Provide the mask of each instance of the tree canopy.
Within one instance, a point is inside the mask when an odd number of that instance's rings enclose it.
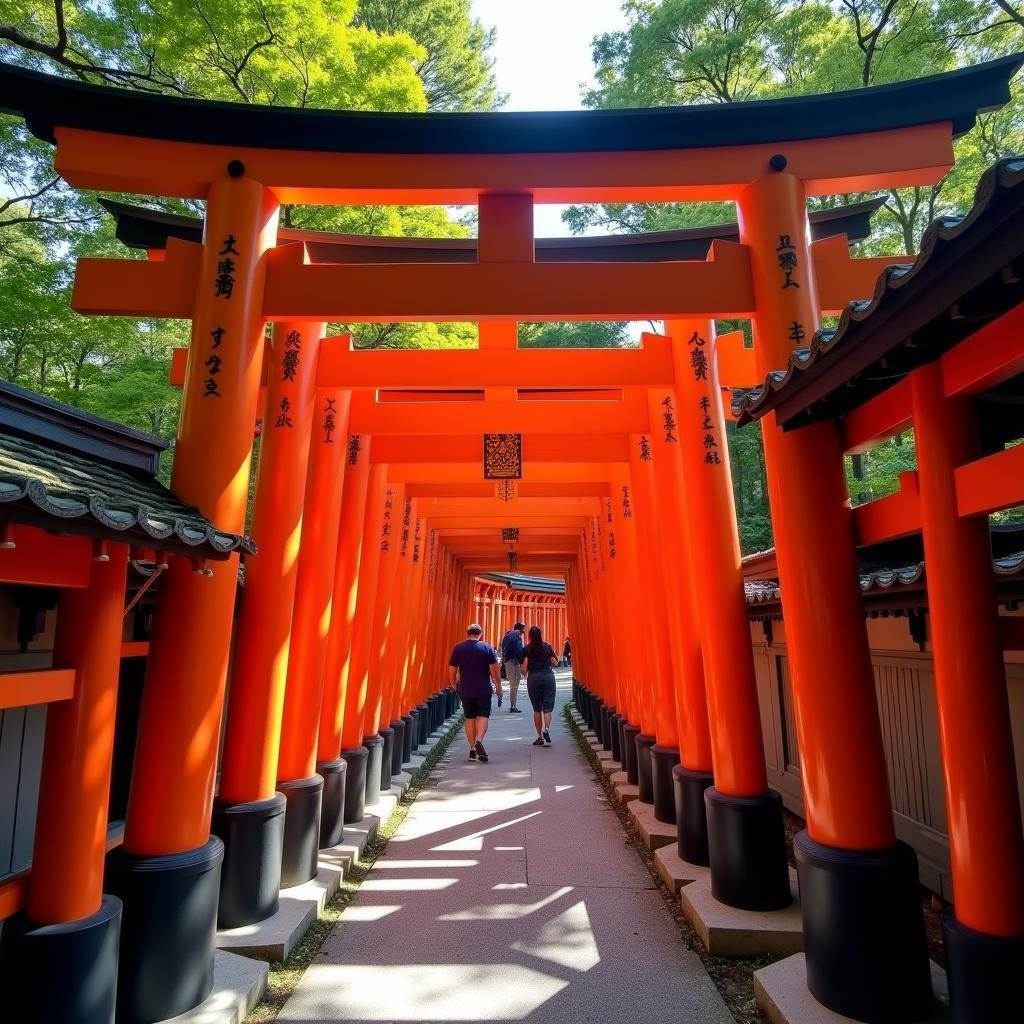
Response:
[[[482,110],[501,105],[489,52],[494,37],[472,17],[469,0],[6,0],[0,7],[0,60],[97,84],[171,95],[271,105],[381,111]],[[168,384],[170,349],[188,342],[187,323],[79,317],[69,308],[75,258],[84,255],[131,256],[113,237],[112,225],[92,196],[66,187],[54,171],[51,147],[34,139],[14,118],[0,117],[0,371],[6,379],[171,439],[176,425],[178,397]],[[471,229],[439,207],[285,207],[281,210],[283,225],[354,233],[423,236],[468,236]],[[357,346],[466,346],[476,337],[474,324],[414,325],[351,325]],[[201,212],[201,204],[151,198],[151,205],[174,211]]]
[[[803,93],[823,93],[874,86],[944,72],[1024,49],[1024,5],[1010,0],[628,0],[623,2],[627,27],[593,39],[596,87],[583,91],[583,105],[593,108],[728,103]],[[873,235],[858,246],[861,254],[913,254],[928,223],[938,215],[962,215],[970,208],[977,180],[988,164],[1024,148],[1024,87],[1014,82],[1011,102],[1002,110],[981,115],[976,128],[955,143],[957,165],[935,185],[886,191],[884,206],[875,218]],[[732,203],[572,206],[562,217],[575,234],[591,228],[630,232],[692,227],[736,220]],[[770,547],[772,540],[759,427],[728,431],[742,546],[748,552]],[[847,463],[850,492],[855,502],[882,496],[895,490],[899,473],[915,465],[912,434],[889,441]],[[821,207],[864,197],[838,196],[814,201]]]

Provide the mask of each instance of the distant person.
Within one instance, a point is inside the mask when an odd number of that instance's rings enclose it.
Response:
[[[539,626],[531,626],[529,630],[529,643],[525,646],[521,668],[527,675],[527,687],[534,714],[534,724],[538,736],[532,745],[538,746],[551,745],[550,727],[555,697],[555,682],[554,667],[558,665],[559,658],[551,645],[543,641],[542,632]]]
[[[570,639],[567,635],[563,643],[562,656],[563,667],[571,667],[572,663],[571,657],[572,653],[571,648]]]
[[[492,681],[500,699],[502,692],[502,687],[497,653],[491,645],[482,640],[482,626],[474,623],[467,628],[467,639],[455,645],[452,651],[449,664],[449,682],[454,686],[458,676],[458,691],[465,717],[465,732],[469,747],[469,759],[484,762],[490,760],[482,743],[488,727],[491,709]]]
[[[517,706],[517,696],[522,676],[520,665],[523,658],[523,636],[526,630],[526,624],[520,621],[514,624],[513,628],[506,633],[501,642],[501,652],[502,662],[505,668],[510,694],[510,702],[509,713],[523,713]],[[499,696],[499,708],[502,700]]]

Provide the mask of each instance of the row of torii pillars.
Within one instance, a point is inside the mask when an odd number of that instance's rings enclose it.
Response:
[[[422,421],[416,439],[352,432],[353,391],[316,381],[324,325],[308,319],[274,324],[252,528],[261,553],[246,564],[245,592],[235,629],[236,559],[209,575],[175,557],[162,583],[152,639],[124,843],[107,881],[123,901],[120,1015],[140,1024],[190,1008],[209,990],[215,912],[223,925],[260,918],[276,902],[275,830],[285,828],[286,872],[312,864],[317,843],[334,839],[356,808],[344,805],[392,769],[382,746],[412,709],[438,702],[447,650],[469,621],[475,574],[501,567],[500,526],[521,527],[521,571],[564,576],[576,674],[588,694],[626,717],[638,751],[650,750],[652,801],[668,815],[674,785],[681,788],[680,844],[688,858],[709,860],[715,897],[740,909],[769,909],[790,902],[780,798],[768,789],[711,322],[670,321],[674,374],[588,417],[580,400],[567,401],[563,432],[525,440],[522,496],[513,502],[444,491],[464,448]],[[809,986],[826,1005],[865,1020],[917,1020],[929,1013],[932,998],[913,853],[896,842],[860,595],[839,435],[831,421],[785,434],[767,418],[764,441],[802,758],[807,830],[797,838]],[[243,530],[263,359],[262,284],[279,208],[269,190],[234,170],[210,187],[172,489],[225,530]],[[754,358],[759,377],[786,363],[795,324],[809,335],[821,320],[801,181],[791,174],[773,172],[747,185],[737,200],[756,299]],[[967,884],[957,913],[993,930],[1017,927],[986,887]],[[225,305],[211,288],[228,238],[233,246],[233,301]],[[636,408],[647,403],[632,429],[594,436],[593,424]],[[218,798],[213,798],[228,661],[233,665]],[[780,287],[779,242],[792,249],[790,267],[801,267],[800,287]],[[92,870],[74,906],[101,904],[103,877]],[[579,464],[604,464],[604,473],[571,487]],[[552,354],[547,385],[571,364],[572,353]],[[66,836],[68,851],[95,851],[91,837]],[[549,468],[535,497],[527,492],[534,466]],[[318,835],[308,827],[315,804],[324,807]],[[339,812],[336,779],[345,772],[349,783]]]

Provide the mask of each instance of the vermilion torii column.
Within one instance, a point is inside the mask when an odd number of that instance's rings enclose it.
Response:
[[[0,964],[9,983],[8,1010],[20,1024],[48,1024],[57,1020],[88,1024],[107,1024],[115,1018],[121,902],[103,891],[108,811],[123,627],[128,546],[110,543],[107,561],[92,562],[88,587],[60,592],[53,658],[53,667],[75,669],[74,696],[48,706],[32,864],[25,912],[5,921],[0,936]]]
[[[676,674],[675,701],[678,724],[676,744],[659,742],[660,750],[654,752],[656,812],[660,820],[678,824],[675,805],[674,766],[680,763],[699,771],[711,768],[711,754],[705,682],[697,614],[694,604],[694,573],[683,511],[689,506],[683,483],[679,438],[677,399],[673,388],[651,389],[648,393],[656,502],[654,512],[663,546],[660,559],[673,639],[673,668]],[[700,816],[690,808],[683,808],[688,823],[699,828]]]
[[[274,326],[268,363],[267,396],[253,504],[252,531],[259,555],[247,560],[234,651],[219,793],[212,826],[225,845],[218,924],[222,928],[233,928],[263,920],[277,911],[285,826],[286,795],[276,792],[277,768],[310,441],[314,412],[316,370],[323,323],[281,322]]]
[[[395,565],[388,619],[384,627],[382,657],[384,689],[381,721],[387,722],[393,733],[393,741],[388,779],[402,771],[406,726],[401,705],[401,665],[408,650],[407,632],[411,581],[411,543],[415,501],[403,494],[399,488],[401,502],[397,503],[392,555]]]
[[[211,992],[222,845],[210,832],[215,773],[237,581],[238,557],[233,556],[207,574],[196,571],[190,559],[175,556],[162,579],[149,655],[122,852],[112,862],[107,884],[124,902],[118,1013],[126,1021],[154,1021],[181,1014],[203,1001]],[[266,252],[275,242],[278,211],[277,199],[258,182],[246,177],[241,163],[233,160],[207,193],[205,233],[198,277],[188,364],[171,487],[180,500],[197,507],[219,529],[236,533],[244,531],[253,427],[256,418],[264,344],[262,305]]]
[[[761,422],[802,768],[807,827],[795,840],[801,898],[808,986],[817,999],[836,1012],[865,1021],[917,1021],[931,1013],[932,993],[919,896],[916,858],[909,846],[896,842],[858,575],[858,564],[838,430],[834,422],[822,422],[791,432],[781,432],[770,413]],[[785,366],[795,343],[810,337],[819,325],[820,307],[809,245],[805,195],[801,181],[783,170],[769,171],[739,194],[738,206],[741,239],[748,247],[756,304],[754,355],[759,377]],[[786,159],[781,153],[773,158],[772,168],[786,168]]]
[[[332,769],[339,759],[345,764],[345,784],[340,807],[335,792],[331,800],[324,799],[321,810],[321,848],[341,844],[345,824],[355,824],[364,817],[368,749],[362,746],[362,732],[351,742],[345,742],[345,718],[351,673],[351,657],[358,598],[358,583],[369,486],[371,437],[352,433],[345,438],[345,481],[337,539],[317,746],[317,770]],[[361,722],[354,726],[361,731]]]
[[[958,512],[956,468],[980,458],[978,413],[971,399],[945,396],[942,366],[937,360],[912,372],[910,379],[937,707],[945,784],[954,904],[942,916],[954,1020],[959,1024],[1011,1019],[1018,1012],[1020,976],[1024,965],[1024,848],[1004,657],[999,628],[988,517],[963,518]]]
[[[706,682],[714,779],[681,766],[674,769],[678,804],[703,815],[705,802],[712,889],[714,897],[732,906],[754,910],[778,909],[791,903],[781,796],[768,788],[755,673],[747,613],[724,413],[716,363],[714,326],[709,320],[668,321],[675,363],[678,433],[687,503],[684,527],[688,534],[693,574],[699,582],[700,613],[698,621]]]
[[[397,570],[400,526],[404,496],[403,486],[394,484],[386,488],[379,532],[379,556],[369,658],[369,691],[363,728],[367,735],[379,735],[382,739],[380,788],[383,793],[390,789],[395,735],[394,729],[383,721],[388,685],[385,673],[387,634],[393,610],[392,604]]]
[[[646,605],[639,561],[639,553],[634,526],[634,507],[628,466],[621,463],[611,466],[610,501],[613,519],[609,535],[609,554],[613,561],[621,631],[632,649],[640,652],[650,647],[650,630],[648,622],[636,615],[636,608]],[[615,730],[613,752],[629,776],[629,766],[636,756],[635,736],[639,734],[638,709],[643,699],[641,694],[653,676],[647,669],[648,658],[639,656],[620,668],[620,684],[618,710],[612,725]],[[551,602],[552,629],[556,637],[556,653],[561,654],[564,635],[559,628],[561,606]],[[636,732],[631,737],[626,733],[632,723]]]
[[[385,712],[395,736],[394,748],[391,754],[391,775],[397,775],[406,761],[409,744],[405,734],[411,723],[406,721],[407,706],[404,702],[404,683],[412,640],[411,632],[414,595],[419,565],[413,561],[414,525],[416,518],[416,500],[407,496],[403,499],[398,537],[398,563],[395,575],[394,593],[391,604],[391,618],[385,639],[385,653],[387,658],[385,673],[388,683]]]
[[[364,795],[365,805],[374,805],[379,801],[383,740],[374,728],[370,731],[370,702],[376,700],[370,689],[370,663],[372,636],[381,550],[381,533],[387,487],[387,464],[377,463],[371,467],[362,530],[356,601],[343,720],[342,745],[344,750],[361,744],[368,749]]]
[[[632,662],[628,707],[621,710],[626,719],[620,725],[621,761],[630,784],[637,784],[638,772],[636,738],[647,729],[654,730],[652,682],[660,668],[660,658],[664,657],[669,643],[664,603],[651,594],[651,580],[644,562],[636,526],[638,513],[629,465],[621,463],[609,464],[612,499],[615,510],[617,546],[627,599],[627,605],[623,621],[627,645],[639,655]],[[642,621],[636,614],[636,608],[651,609]],[[567,583],[566,598],[568,603],[569,588]],[[660,612],[652,606],[659,604]]]
[[[654,477],[654,451],[649,434],[630,436],[630,477],[632,484],[632,502],[637,523],[636,535],[644,582],[649,595],[646,605],[649,610],[651,630],[648,638],[650,675],[644,688],[645,696],[640,712],[641,733],[636,737],[638,782],[641,800],[650,804],[654,802],[653,775],[650,752],[659,741],[658,732],[676,729],[677,676],[679,669],[674,663],[674,645],[678,641],[672,625],[666,588],[668,581],[663,569],[666,548],[661,543],[663,536],[657,510],[658,497]]]
[[[281,729],[278,790],[287,797],[282,874],[283,886],[300,884],[316,877],[324,817],[341,816],[346,790],[346,764],[339,756],[317,763],[318,738],[329,630],[332,620],[332,596],[339,541],[339,522],[347,479],[347,443],[352,391],[323,387],[316,392],[288,660],[287,681]]]
[[[408,565],[409,581],[405,612],[404,639],[396,658],[397,684],[396,717],[400,715],[405,726],[403,737],[402,763],[408,763],[418,742],[418,716],[411,707],[413,703],[412,682],[418,658],[422,656],[420,636],[420,626],[425,618],[424,607],[425,560],[423,556],[423,544],[425,523],[424,518],[412,515],[411,535],[406,541],[405,534],[406,528],[403,523],[403,544]]]

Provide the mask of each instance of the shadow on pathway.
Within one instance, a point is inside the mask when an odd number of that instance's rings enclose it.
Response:
[[[433,775],[434,785],[423,791],[278,1017],[282,1023],[313,1024],[371,1021],[409,1022],[518,1021],[557,1024],[596,1022],[640,1024],[728,1024],[733,1020],[697,957],[686,949],[650,878],[559,715],[570,694],[569,672],[560,672],[552,748],[536,748],[528,701],[521,716],[494,707],[487,743],[490,763],[468,762],[465,738],[460,733]]]

